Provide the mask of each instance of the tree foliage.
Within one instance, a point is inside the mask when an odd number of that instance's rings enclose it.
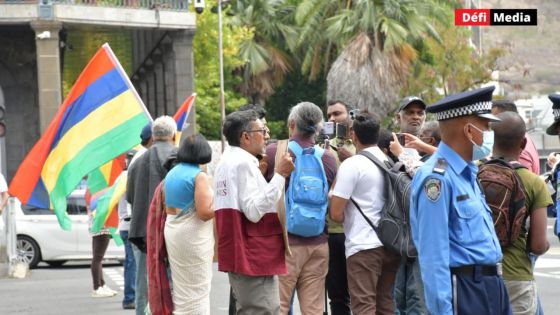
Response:
[[[220,139],[221,122],[220,99],[219,63],[218,44],[218,15],[210,9],[217,6],[217,0],[206,0],[207,9],[197,16],[197,29],[193,45],[193,49],[195,69],[195,91],[197,92],[196,107],[198,131],[203,134],[209,139]],[[223,27],[224,80],[226,113],[233,111],[246,103],[246,99],[232,87],[239,85],[242,80],[239,76],[234,75],[234,70],[244,64],[243,60],[239,55],[239,47],[241,42],[253,36],[253,32],[245,27],[230,26],[232,27]],[[223,18],[226,22],[230,17],[223,13]]]
[[[465,28],[455,27],[451,21],[452,17],[448,17],[447,23],[438,23],[436,28],[441,37],[441,43],[429,38],[417,43],[419,53],[419,57],[411,67],[411,74],[408,79],[407,85],[403,88],[403,95],[418,95],[422,97],[428,102],[433,102],[444,96],[464,91],[475,86],[491,81],[492,72],[497,69],[497,59],[505,54],[504,49],[493,48],[483,53],[478,53],[471,43],[471,31]]]

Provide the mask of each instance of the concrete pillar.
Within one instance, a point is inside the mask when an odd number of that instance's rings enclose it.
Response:
[[[174,83],[175,91],[175,97],[174,104],[177,109],[187,97],[194,92],[194,74],[193,51],[193,46],[194,30],[184,30],[174,32],[171,34],[172,40],[171,47],[174,58],[168,61],[169,67],[174,70],[169,74],[173,76],[172,81]],[[185,136],[194,134],[196,123],[196,115],[195,108],[193,108],[188,119],[189,126],[183,134]]]
[[[40,132],[43,133],[52,120],[62,102],[62,90],[61,81],[60,58],[59,33],[63,23],[48,21],[33,21],[30,26],[35,30],[36,38],[37,65],[39,105],[39,118]]]

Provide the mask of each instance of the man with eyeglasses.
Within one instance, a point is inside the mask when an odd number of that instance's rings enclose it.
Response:
[[[215,216],[218,239],[218,262],[219,270],[228,273],[230,283],[237,302],[237,314],[279,314],[280,310],[278,279],[277,275],[287,273],[284,253],[285,247],[281,225],[276,211],[276,206],[281,197],[285,179],[295,167],[288,153],[283,155],[275,169],[274,175],[268,183],[259,170],[259,164],[256,156],[264,154],[266,141],[269,137],[268,130],[254,110],[233,112],[227,116],[223,128],[223,132],[230,146],[224,153],[214,173],[214,202]]]

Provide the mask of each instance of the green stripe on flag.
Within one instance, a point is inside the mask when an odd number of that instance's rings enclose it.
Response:
[[[88,173],[87,185],[89,190],[92,195],[99,191],[108,186],[108,183],[105,177],[101,171],[100,168],[97,168],[89,174]]]
[[[118,246],[122,246],[124,243],[124,242],[120,236],[120,235],[117,228],[111,227],[110,226],[109,230],[116,245]]]
[[[50,193],[51,202],[56,216],[62,229],[66,230],[70,230],[72,223],[66,211],[67,204],[66,198],[78,184],[87,174],[138,144],[141,140],[138,136],[141,130],[146,125],[148,119],[143,112],[128,120],[124,123],[112,129],[89,143],[71,160],[66,163],[61,170],[54,188]]]

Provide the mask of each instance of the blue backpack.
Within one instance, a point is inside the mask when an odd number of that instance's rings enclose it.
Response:
[[[291,175],[288,190],[286,195],[287,225],[289,233],[305,237],[310,237],[319,235],[324,232],[328,199],[328,184],[321,159],[325,151],[318,146],[310,147],[302,149],[300,145],[294,141],[290,141],[288,144],[289,149],[293,152],[296,158],[295,163],[295,168]]]

